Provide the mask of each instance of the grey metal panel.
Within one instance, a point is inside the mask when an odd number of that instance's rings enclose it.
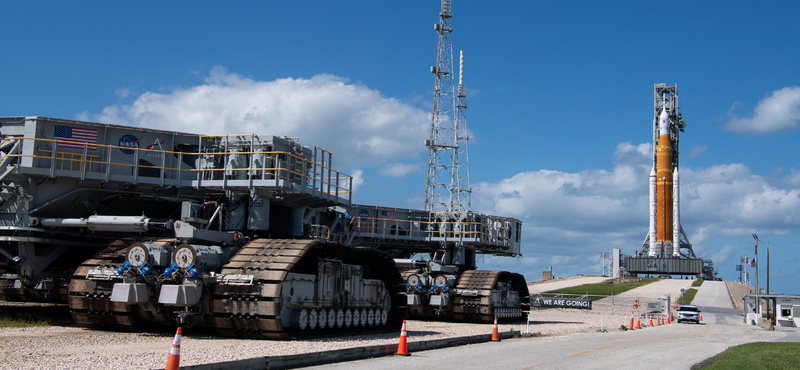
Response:
[[[625,268],[628,272],[635,273],[660,274],[671,274],[700,275],[703,271],[703,259],[658,258],[630,257],[626,257],[624,261]]]

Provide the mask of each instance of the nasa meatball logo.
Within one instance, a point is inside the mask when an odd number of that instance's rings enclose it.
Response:
[[[125,154],[132,154],[136,151],[134,150],[139,148],[139,144],[140,138],[136,138],[134,135],[126,134],[120,138],[119,143],[120,150]]]
[[[361,209],[358,213],[358,217],[363,218],[369,217],[369,212],[367,210],[363,209]]]

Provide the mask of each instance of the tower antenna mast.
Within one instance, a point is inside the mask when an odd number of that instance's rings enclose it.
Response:
[[[430,212],[431,217],[447,220],[460,218],[461,214],[471,210],[471,204],[468,163],[468,133],[466,129],[466,94],[463,82],[463,51],[461,52],[460,67],[460,78],[457,95],[453,76],[452,17],[450,0],[442,0],[440,20],[434,27],[438,34],[437,63],[431,69],[435,79],[430,137],[425,143],[428,148],[428,162],[425,197],[425,210]]]

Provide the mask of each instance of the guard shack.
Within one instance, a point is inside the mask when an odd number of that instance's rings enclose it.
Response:
[[[777,324],[780,326],[785,326],[796,327],[800,326],[800,298],[776,298],[776,312]]]
[[[762,294],[757,295],[750,293],[743,296],[744,303],[743,308],[746,319],[749,314],[757,317],[759,312],[759,305],[762,309],[766,302],[766,311],[770,313],[770,318],[772,322],[773,326],[790,327],[800,327],[800,295]]]

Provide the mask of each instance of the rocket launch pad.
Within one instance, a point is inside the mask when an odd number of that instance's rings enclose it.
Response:
[[[680,219],[679,133],[684,131],[686,125],[680,112],[677,85],[669,86],[665,83],[659,83],[654,85],[653,156],[653,164],[649,179],[649,231],[639,253],[634,256],[626,256],[624,260],[625,271],[636,275],[640,273],[662,275],[694,275],[700,277],[713,278],[715,274],[712,261],[704,261],[696,256],[681,226]]]

